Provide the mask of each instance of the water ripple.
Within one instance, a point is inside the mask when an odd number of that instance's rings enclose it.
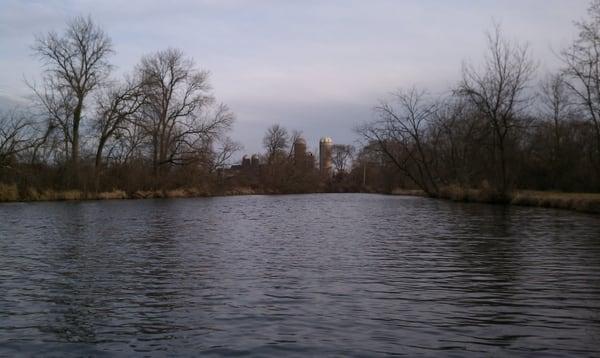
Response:
[[[259,196],[201,199],[15,204],[0,204],[0,356],[102,356],[161,355],[344,356],[598,356],[600,331],[600,217],[555,210],[452,203],[421,198],[368,195],[306,195],[302,196]]]

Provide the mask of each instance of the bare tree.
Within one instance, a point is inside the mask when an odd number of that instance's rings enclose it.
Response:
[[[332,160],[336,173],[345,173],[350,166],[351,166],[351,162],[355,152],[355,148],[351,145],[335,144],[332,149]]]
[[[101,167],[103,152],[107,142],[120,131],[126,130],[126,125],[132,121],[144,102],[144,97],[140,85],[137,81],[127,80],[123,83],[114,85],[105,89],[98,98],[97,103],[97,112],[94,125],[97,135],[98,142],[96,151],[95,162],[95,166],[97,175]]]
[[[237,142],[228,137],[220,138],[217,143],[208,151],[210,154],[208,163],[205,164],[209,168],[209,172],[213,172],[224,167],[229,164],[233,155],[241,150],[242,146]]]
[[[232,126],[234,116],[226,105],[211,106],[215,103],[213,96],[209,93],[208,72],[197,69],[192,59],[185,58],[182,51],[175,49],[168,49],[143,58],[138,68],[146,101],[142,108],[144,116],[140,124],[150,137],[153,152],[152,157],[154,173],[157,178],[161,169],[170,164],[181,165],[197,159],[194,155],[199,150],[206,147],[216,137]]]
[[[489,127],[478,111],[470,104],[461,97],[450,96],[440,102],[435,113],[435,123],[430,140],[435,149],[436,161],[436,171],[444,185],[457,185],[461,187],[471,187],[480,183],[483,173],[481,162],[487,160],[480,154],[485,150],[487,139],[489,135]]]
[[[283,126],[282,128],[279,124],[275,124],[268,128],[266,133],[263,139],[263,144],[266,150],[267,161],[270,165],[274,161],[276,157],[284,152],[289,146],[289,138],[287,130]]]
[[[20,154],[28,150],[33,148],[38,144],[39,140],[33,126],[33,122],[27,118],[24,114],[16,110],[0,113],[0,169],[7,166],[12,162],[16,162],[16,157]]]
[[[42,115],[45,119],[46,123],[46,139],[49,147],[55,157],[62,157],[61,160],[65,161],[72,157],[72,149],[73,137],[72,133],[73,125],[73,110],[74,108],[72,92],[69,88],[51,85],[52,78],[47,78],[44,87],[40,89],[31,86],[37,98],[37,103],[41,108]]]
[[[89,18],[77,17],[68,22],[66,31],[62,34],[51,32],[43,36],[37,36],[33,50],[44,63],[46,70],[46,76],[44,82],[44,90],[36,90],[37,95],[48,111],[52,122],[49,126],[60,126],[64,134],[65,141],[68,145],[68,152],[74,169],[78,167],[80,154],[80,131],[82,116],[88,95],[102,84],[111,69],[108,58],[113,51],[111,39]]]
[[[592,126],[594,133],[596,149],[596,167],[599,176],[600,174],[600,0],[594,0],[591,4],[588,10],[589,19],[576,23],[579,33],[578,37],[571,46],[563,51],[561,55],[565,68],[564,67],[565,84],[570,90],[574,96],[579,107],[583,109],[587,116],[586,116]]]
[[[169,163],[177,165],[186,165],[196,163],[202,163],[201,158],[209,157],[215,159],[215,145],[219,146],[221,150],[225,151],[221,154],[229,153],[229,151],[234,149],[234,141],[227,142],[227,138],[224,136],[226,131],[230,129],[235,119],[234,115],[225,104],[220,104],[206,109],[198,117],[188,117],[187,120],[181,122],[178,130],[172,142],[173,146],[167,159]],[[207,165],[209,169],[214,167],[214,161],[210,161]]]
[[[550,74],[540,83],[541,116],[552,124],[553,136],[552,159],[556,164],[560,159],[561,145],[563,133],[562,128],[566,122],[574,118],[576,114],[569,91],[568,86],[563,75],[559,74]]]
[[[104,158],[113,161],[115,164],[124,165],[128,164],[132,159],[143,159],[148,152],[147,134],[142,126],[137,125],[136,121],[140,119],[135,115],[132,120],[125,121],[119,129],[114,134],[112,140],[107,142],[107,148],[105,151]]]
[[[524,126],[524,111],[531,102],[531,97],[527,95],[526,88],[535,70],[535,65],[531,59],[528,46],[511,42],[503,38],[500,26],[495,25],[493,32],[487,34],[488,46],[488,52],[481,67],[478,68],[470,64],[464,64],[462,79],[458,87],[457,93],[463,96],[486,118],[493,132],[494,150],[494,158],[497,165],[499,182],[497,186],[500,195],[507,196],[509,189],[508,149],[509,143],[509,136]]]
[[[437,181],[432,170],[432,163],[435,158],[427,144],[428,129],[434,120],[436,103],[428,98],[426,92],[413,88],[407,91],[400,90],[394,93],[390,101],[383,101],[374,109],[378,117],[374,122],[364,125],[356,130],[365,138],[368,143],[377,143],[377,149],[392,161],[397,168],[420,188],[428,194],[434,196],[440,194]]]

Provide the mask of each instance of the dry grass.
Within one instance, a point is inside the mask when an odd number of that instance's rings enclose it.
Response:
[[[128,197],[127,193],[121,190],[114,190],[110,192],[101,192],[97,194],[96,198],[102,200],[111,200],[124,199],[128,199]]]
[[[37,189],[30,187],[26,190],[25,197],[21,199],[25,201],[37,201],[41,200],[41,194]]]
[[[238,187],[229,190],[223,193],[223,194],[227,196],[246,195],[254,195],[258,193],[253,189],[248,187]]]
[[[571,193],[551,192],[529,191],[516,191],[512,197],[511,204],[517,205],[543,207],[574,210],[577,211],[591,213],[600,213],[600,194],[586,193]]]
[[[58,191],[50,190],[46,190],[39,194],[37,200],[46,201],[67,201],[82,200],[86,199],[85,195],[81,191],[75,190]]]
[[[132,198],[135,199],[145,199],[154,198],[155,192],[153,191],[144,191],[138,190],[132,194]]]
[[[468,202],[502,203],[508,202],[507,200],[500,197],[490,188],[486,186],[478,189],[470,188],[465,188],[454,185],[440,188],[440,198],[448,199],[453,201]]]
[[[17,186],[18,185],[12,184],[13,185],[4,184],[0,183],[0,202],[9,201],[18,201],[19,199],[19,192]]]
[[[164,197],[167,198],[185,198],[190,197],[192,193],[185,189],[181,188],[182,189],[177,189],[165,191],[164,193]]]
[[[564,209],[582,212],[600,214],[600,194],[588,193],[574,193],[531,191],[515,191],[508,197],[503,197],[494,192],[489,186],[483,185],[481,189],[465,188],[457,186],[448,186],[441,189],[439,198],[462,202],[495,203],[511,204],[514,205]],[[405,190],[397,189],[391,193],[395,195],[409,195],[426,196],[422,191],[414,190]]]
[[[421,190],[417,189],[405,189],[397,188],[393,190],[392,190],[391,194],[393,195],[412,196],[426,196],[425,192]]]
[[[131,197],[134,199],[165,198],[185,198],[206,196],[210,196],[210,193],[200,188],[181,188],[177,189],[167,190],[145,191],[136,191]]]

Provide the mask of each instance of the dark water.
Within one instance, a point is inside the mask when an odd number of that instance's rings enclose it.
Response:
[[[373,356],[391,354],[414,356],[600,356],[600,217],[553,210],[452,203],[427,199],[368,195],[311,195],[295,196],[66,203],[0,204],[0,355],[84,356],[89,355],[162,355],[349,356]]]

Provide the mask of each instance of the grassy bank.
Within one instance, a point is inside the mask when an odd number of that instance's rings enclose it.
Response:
[[[600,214],[600,194],[584,193],[570,193],[550,192],[528,191],[518,191],[512,195],[511,204],[517,205],[565,209],[597,214]]]
[[[169,190],[141,190],[129,193],[122,190],[117,190],[98,192],[86,192],[78,190],[65,190],[61,191],[51,190],[39,190],[30,188],[21,193],[16,185],[0,184],[0,202],[20,202],[43,201],[69,201],[92,200],[144,199],[161,198],[181,198],[200,197],[221,196],[244,195],[267,194],[267,193],[259,192],[250,188],[237,188],[228,190],[211,192],[204,189],[192,188],[184,188]]]
[[[23,193],[19,191],[16,185],[0,184],[0,202],[35,201],[64,201],[97,200],[136,199],[167,198],[179,198],[202,197],[244,195],[280,194],[284,193],[259,191],[249,188],[237,188],[212,192],[195,188],[183,188],[171,190],[137,191],[130,193],[120,190],[101,192],[86,192],[75,190],[58,191],[52,190],[46,190],[40,191],[30,188]],[[440,198],[460,202],[493,203],[510,204],[515,205],[563,209],[589,213],[600,214],[600,194],[588,193],[572,193],[516,190],[507,198],[500,200],[490,190],[472,189],[467,189],[455,187],[446,187],[440,191]],[[422,190],[395,189],[391,194],[395,195],[416,196],[427,196]]]
[[[459,202],[468,202],[502,204],[562,209],[588,213],[600,214],[600,194],[592,193],[572,193],[522,190],[515,191],[510,194],[508,198],[500,198],[493,192],[489,190],[473,189],[467,189],[456,187],[446,187],[441,190],[440,194],[440,198]],[[399,189],[393,191],[392,194],[397,195],[427,196],[422,190],[403,190]]]

